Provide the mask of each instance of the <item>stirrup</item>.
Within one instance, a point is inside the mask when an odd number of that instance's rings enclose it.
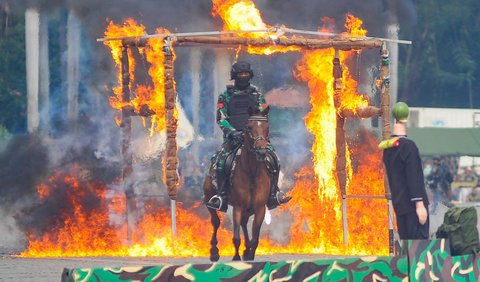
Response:
[[[224,201],[221,196],[215,195],[206,203],[206,206],[209,208],[217,210],[224,212],[226,212],[228,208],[228,204],[224,204]]]
[[[292,197],[290,196],[285,196],[285,193],[281,191],[277,191],[275,195],[271,195],[269,200],[267,204],[267,207],[269,210],[274,209],[278,206],[286,203],[292,199]]]
[[[279,190],[276,194],[276,199],[279,204],[279,205],[284,204],[291,200],[293,198],[290,196],[286,196],[284,192],[280,191]]]

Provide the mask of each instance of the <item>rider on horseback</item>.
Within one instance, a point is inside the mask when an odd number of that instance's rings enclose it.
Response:
[[[223,171],[227,157],[242,143],[242,130],[246,127],[249,116],[249,109],[256,108],[261,112],[266,112],[268,107],[262,94],[258,91],[256,87],[250,84],[250,79],[254,76],[249,63],[243,62],[238,62],[232,65],[231,72],[231,79],[234,80],[234,85],[228,85],[226,91],[219,96],[217,106],[217,122],[224,134],[224,142],[218,152],[213,156],[212,161],[215,171],[217,194],[210,199],[206,205],[210,208],[226,212],[228,206],[227,195],[229,184],[229,171]],[[270,210],[289,201],[291,197],[284,194],[278,187],[278,178],[280,166],[272,145],[270,144],[268,150],[272,160],[269,164],[274,166],[272,169],[273,175],[271,184],[270,195],[267,206]]]

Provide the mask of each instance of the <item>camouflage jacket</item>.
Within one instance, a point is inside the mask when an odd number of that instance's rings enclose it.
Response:
[[[221,129],[224,135],[224,141],[227,141],[227,137],[229,133],[236,129],[232,125],[230,121],[230,115],[229,111],[230,107],[230,102],[233,96],[233,95],[244,94],[244,91],[248,91],[250,95],[255,95],[256,106],[261,112],[268,108],[264,96],[259,92],[255,86],[251,86],[245,90],[239,90],[229,84],[226,91],[219,95],[217,105],[217,123]]]

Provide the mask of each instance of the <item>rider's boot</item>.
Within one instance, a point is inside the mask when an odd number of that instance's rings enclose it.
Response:
[[[217,195],[213,196],[207,203],[207,207],[223,212],[227,212],[228,206],[227,193],[226,184],[221,174],[220,169],[218,169],[216,173],[217,187]]]
[[[284,204],[291,200],[292,196],[286,196],[284,192],[280,191],[279,187],[275,184],[273,184],[271,188],[269,199],[267,203],[267,208],[270,210],[275,208],[280,205]]]
[[[282,204],[284,204],[291,200],[292,196],[286,196],[284,192],[280,191],[278,184],[280,169],[278,158],[273,151],[269,151],[269,155],[270,157],[267,165],[269,164],[271,165],[269,169],[272,174],[271,183],[270,193],[269,198],[267,203],[267,207],[269,210],[273,209]]]

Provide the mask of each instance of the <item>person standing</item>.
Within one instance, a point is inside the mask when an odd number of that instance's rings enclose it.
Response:
[[[406,124],[409,112],[408,105],[402,102],[398,102],[393,106],[392,113],[395,121],[391,138],[383,141],[379,144],[379,148],[383,150],[383,161],[387,175],[392,197],[393,206],[395,211],[398,230],[400,239],[428,239],[429,235],[429,216],[428,207],[429,203],[425,187],[423,171],[419,151],[414,141],[408,138],[406,133],[407,129]]]
[[[433,169],[431,174],[427,176],[427,183],[432,189],[435,195],[436,202],[432,205],[436,206],[438,201],[442,203],[448,207],[452,207],[453,205],[451,201],[453,197],[451,189],[451,184],[453,181],[453,176],[447,164],[439,157],[435,156],[433,159]]]

